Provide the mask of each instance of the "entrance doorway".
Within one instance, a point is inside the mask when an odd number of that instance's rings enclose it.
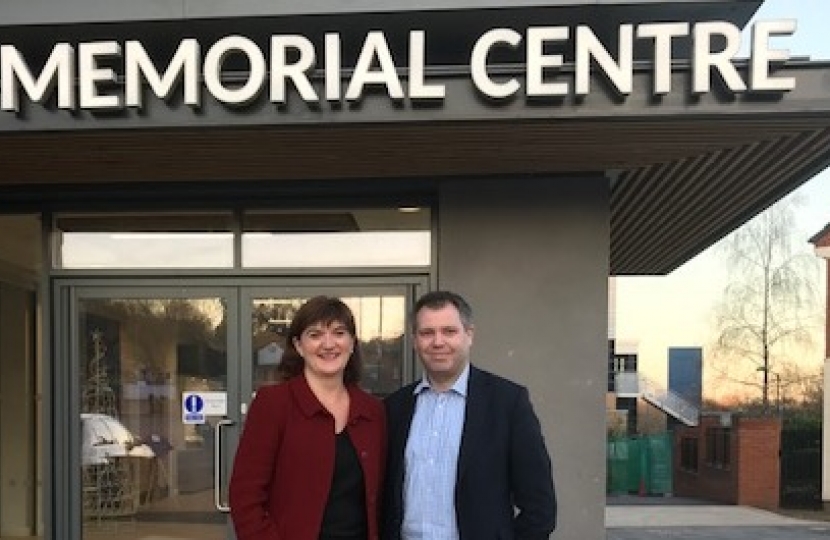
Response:
[[[320,294],[339,297],[354,311],[364,360],[363,387],[382,398],[413,378],[412,348],[406,331],[411,304],[426,287],[424,278],[385,278],[290,282],[281,279],[278,285],[249,281],[241,285],[177,283],[149,281],[144,285],[60,281],[56,283],[56,306],[63,320],[58,321],[55,358],[67,358],[68,363],[54,365],[56,381],[66,378],[66,395],[55,395],[55,417],[69,428],[56,431],[54,448],[69,448],[64,459],[56,449],[55,488],[72,496],[54,501],[55,528],[76,532],[77,540],[110,539],[232,540],[234,536],[228,515],[227,485],[237,441],[249,402],[258,388],[275,381],[276,367],[285,344],[286,329],[298,307],[308,298]]]

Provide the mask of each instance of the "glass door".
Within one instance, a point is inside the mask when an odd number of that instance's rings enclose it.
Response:
[[[65,347],[69,364],[56,364],[53,376],[74,381],[66,395],[59,391],[54,397],[56,403],[66,402],[67,407],[54,406],[55,417],[69,428],[56,430],[54,446],[70,448],[64,457],[56,450],[54,486],[76,495],[55,503],[55,528],[78,531],[66,537],[72,540],[174,538],[178,540],[225,540],[234,538],[228,515],[227,484],[235,447],[250,399],[261,385],[274,383],[276,367],[285,344],[286,329],[299,306],[311,296],[322,294],[341,297],[354,312],[364,359],[363,387],[382,398],[414,377],[406,319],[413,300],[426,286],[420,281],[319,286],[310,282],[286,286],[249,285],[228,287],[174,287],[150,282],[146,287],[58,286],[58,313],[65,313],[68,320],[57,320],[56,343]]]
[[[227,450],[239,397],[237,289],[170,289],[155,287],[146,290],[97,288],[75,290],[73,331],[70,336],[76,367],[78,391],[72,407],[80,421],[76,449],[79,455],[80,471],[75,487],[79,502],[81,537],[85,540],[118,538],[122,540],[157,538],[224,540],[230,531],[223,508],[223,481],[227,476]]]

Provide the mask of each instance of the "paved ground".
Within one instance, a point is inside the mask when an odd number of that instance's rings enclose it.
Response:
[[[606,540],[613,540],[826,540],[830,539],[830,522],[797,519],[766,511],[743,506],[716,505],[696,500],[672,498],[630,497],[609,497],[606,507]]]

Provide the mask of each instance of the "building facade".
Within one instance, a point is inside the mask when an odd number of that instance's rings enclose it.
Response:
[[[703,363],[702,358],[703,352],[702,347],[668,347],[668,389],[682,397],[696,407],[700,408],[703,402],[702,395]]]
[[[217,540],[228,538],[226,489],[228,466],[251,393],[271,379],[285,324],[303,298],[320,293],[340,295],[357,311],[369,389],[382,396],[419,375],[407,331],[408,310],[418,295],[434,288],[454,289],[470,298],[477,315],[473,362],[528,385],[548,440],[560,499],[560,540],[602,539],[605,465],[602,359],[607,357],[608,275],[664,274],[673,270],[830,163],[830,66],[788,56],[772,42],[796,31],[792,20],[756,23],[750,59],[737,58],[743,30],[761,2],[713,0],[646,2],[555,0],[420,2],[216,2],[169,0],[155,2],[8,0],[0,3],[0,266],[0,535],[36,534],[48,539],[161,536]]]
[[[729,413],[703,415],[698,426],[678,426],[674,431],[674,493],[679,496],[690,497],[774,510],[779,509],[781,473],[780,455],[781,447],[781,420],[777,418],[743,417]]]
[[[826,507],[830,498],[830,452],[826,450],[830,447],[830,321],[830,317],[830,287],[826,291],[825,305],[825,330],[824,334],[825,357],[823,375],[824,398],[823,403],[822,448],[822,469],[821,500]],[[830,285],[830,268],[826,262],[830,257],[830,223],[808,240],[813,244],[816,256],[825,260],[825,275],[826,283]]]

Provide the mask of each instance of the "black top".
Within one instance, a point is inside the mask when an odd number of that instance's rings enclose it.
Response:
[[[367,515],[363,472],[358,455],[345,429],[336,436],[335,462],[331,488],[324,513],[321,527],[320,540],[365,540],[367,536]]]

